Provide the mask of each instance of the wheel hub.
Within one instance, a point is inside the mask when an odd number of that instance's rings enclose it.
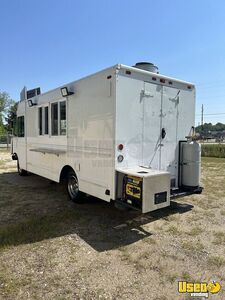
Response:
[[[77,179],[75,175],[71,175],[68,179],[68,191],[71,197],[72,198],[76,198],[79,192],[78,180]]]

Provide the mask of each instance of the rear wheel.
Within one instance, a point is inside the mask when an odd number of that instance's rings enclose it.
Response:
[[[27,175],[27,171],[23,169],[21,169],[19,164],[19,160],[17,160],[17,166],[18,174],[21,176],[26,176]]]
[[[79,185],[77,177],[74,171],[73,172],[72,170],[68,172],[66,180],[66,187],[69,197],[73,202],[80,203],[82,202],[82,194],[79,190]]]

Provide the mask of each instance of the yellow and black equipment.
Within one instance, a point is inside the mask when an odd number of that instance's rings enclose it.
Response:
[[[125,175],[123,181],[123,199],[129,204],[138,208],[141,208],[142,204],[142,192],[143,180],[142,178],[128,175]]]

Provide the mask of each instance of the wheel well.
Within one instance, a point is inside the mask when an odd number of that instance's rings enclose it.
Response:
[[[67,165],[63,167],[61,171],[59,181],[61,182],[66,179],[66,174],[67,176],[68,172],[72,170],[74,172],[75,172],[73,168],[71,166]]]

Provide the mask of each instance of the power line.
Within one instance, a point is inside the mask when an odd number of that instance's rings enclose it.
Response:
[[[195,86],[199,89],[199,88],[203,89],[209,87],[224,87],[225,85],[225,81],[224,81],[220,83],[203,84],[196,84],[195,82]]]
[[[206,119],[210,120],[211,119],[215,119],[223,121],[222,120],[224,121],[225,119],[225,115],[224,117],[212,116],[204,116],[204,121]],[[200,118],[202,117],[198,116],[195,118],[198,119],[199,121],[202,119]]]
[[[192,81],[196,84],[195,85],[203,86],[201,85],[208,85],[217,84],[221,84],[225,83],[225,79],[219,79],[215,81],[211,80],[209,81]]]
[[[213,95],[208,95],[204,96],[204,94],[200,96],[197,96],[198,101],[199,100],[202,99],[200,100],[213,99],[213,100],[218,99],[225,98],[225,94],[217,95],[211,94]]]
[[[225,113],[207,113],[209,114],[204,114],[204,116],[218,115],[225,115]],[[202,116],[203,114],[203,107],[202,105],[202,110],[201,114],[196,114],[196,116]]]

